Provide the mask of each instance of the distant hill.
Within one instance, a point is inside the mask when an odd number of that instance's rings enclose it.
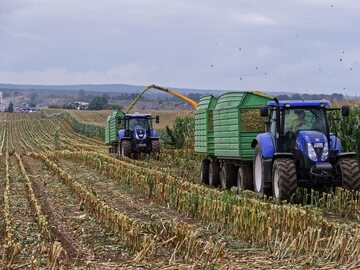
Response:
[[[146,86],[137,85],[119,84],[90,84],[68,85],[33,85],[11,84],[0,84],[0,90],[7,90],[30,91],[76,91],[83,90],[88,92],[109,93],[138,93],[142,91]],[[206,89],[198,89],[178,88],[169,86],[169,88],[182,93],[186,95],[193,93],[210,93],[216,95],[220,95],[231,90]],[[287,92],[266,92],[270,95],[291,94],[293,93]],[[233,91],[242,91],[240,90],[232,90]]]
[[[119,84],[102,84],[96,85],[90,84],[68,85],[32,85],[10,84],[0,84],[0,89],[7,90],[27,90],[29,91],[34,90],[38,90],[42,91],[46,90],[51,91],[51,90],[56,91],[77,91],[82,90],[90,92],[97,92],[112,93],[116,92],[137,93],[142,91],[146,86],[135,85]],[[185,94],[194,93],[211,93],[215,94],[225,92],[220,90],[196,89],[178,88],[168,87]]]

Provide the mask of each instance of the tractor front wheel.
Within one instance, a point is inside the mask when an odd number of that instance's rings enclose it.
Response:
[[[338,173],[340,174],[342,181],[342,187],[349,190],[360,191],[360,172],[359,165],[358,161],[352,158],[341,158],[338,162],[337,166],[338,168]]]
[[[158,140],[152,140],[151,143],[152,149],[152,153],[156,155],[160,155],[160,141]]]
[[[120,147],[118,147],[120,156],[127,157],[131,157],[131,142],[127,140],[122,140],[120,144]]]
[[[286,158],[279,158],[274,161],[272,174],[273,184],[272,182],[273,190],[273,194],[274,198],[278,201],[289,200],[295,192],[297,188],[297,182],[296,165],[294,160]]]

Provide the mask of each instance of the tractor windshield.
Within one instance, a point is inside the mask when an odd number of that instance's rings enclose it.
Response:
[[[326,119],[324,110],[319,108],[290,108],[285,110],[285,132],[295,132],[301,130],[312,130],[321,132],[326,134]]]
[[[137,118],[133,118],[129,119],[129,123],[128,126],[130,130],[135,130],[133,129],[140,128],[149,129],[149,119],[147,118],[141,118],[135,117]]]

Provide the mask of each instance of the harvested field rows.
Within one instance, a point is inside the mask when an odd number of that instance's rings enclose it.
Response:
[[[333,194],[320,194],[309,191],[299,190],[299,204],[277,204],[268,198],[258,198],[251,192],[237,195],[235,191],[223,191],[196,184],[200,158],[190,150],[165,150],[158,159],[147,157],[141,160],[118,159],[107,154],[107,148],[102,142],[75,132],[68,120],[50,119],[41,118],[39,114],[0,114],[0,174],[1,248],[0,268],[71,269],[75,267],[95,269],[326,269],[358,269],[360,265],[360,194],[338,190]]]

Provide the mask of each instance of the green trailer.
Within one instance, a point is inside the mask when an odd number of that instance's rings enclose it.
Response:
[[[105,126],[105,144],[110,145],[117,144],[119,140],[118,131],[122,128],[123,128],[124,121],[119,120],[123,119],[125,115],[125,113],[119,110],[118,110],[111,112],[111,113],[108,117]]]
[[[256,135],[265,131],[265,124],[259,113],[259,108],[266,105],[272,98],[264,94],[257,92],[228,92],[216,98],[211,95],[201,96],[198,108],[195,112],[195,151],[205,156],[201,165],[201,181],[206,184],[216,186],[220,184],[224,188],[229,188],[235,184],[240,188],[252,189],[253,184],[252,169],[252,164],[254,153],[254,149],[250,146]]]
[[[213,155],[214,153],[214,140],[213,117],[213,112],[215,108],[218,99],[210,94],[202,96],[195,112],[195,151],[202,154]]]

